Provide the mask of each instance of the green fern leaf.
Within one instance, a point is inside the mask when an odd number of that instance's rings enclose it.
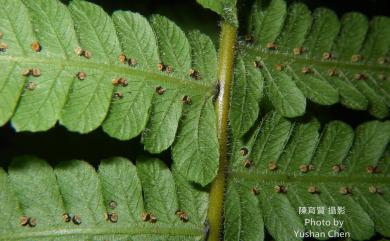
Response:
[[[248,192],[243,191],[244,189],[240,188],[240,184],[232,182],[229,186],[226,194],[227,198],[224,205],[225,212],[225,216],[231,219],[236,220],[236,222],[225,221],[225,240],[264,240],[264,223],[261,211],[258,207],[258,202],[255,196]],[[257,230],[257,232],[250,231],[252,230]],[[258,217],[254,219],[250,219],[253,217]]]
[[[149,22],[137,13],[118,11],[111,18],[98,6],[85,1],[72,1],[68,7],[56,0],[40,0],[36,1],[22,0],[9,1],[1,0],[0,29],[3,35],[1,42],[8,47],[0,53],[0,64],[5,73],[0,79],[0,124],[4,125],[9,119],[17,131],[45,131],[53,127],[58,121],[69,130],[82,133],[88,133],[101,126],[106,133],[115,138],[122,140],[128,140],[142,134],[145,149],[153,153],[159,153],[169,148],[180,133],[196,132],[202,140],[208,141],[193,146],[179,145],[175,147],[176,153],[174,160],[181,163],[177,169],[197,183],[208,184],[214,178],[218,165],[218,149],[215,124],[208,124],[215,119],[215,113],[210,101],[215,92],[216,80],[216,50],[209,38],[198,32],[189,33],[189,40],[178,26],[165,17],[154,15]],[[184,114],[200,120],[196,128],[186,124]],[[197,155],[183,155],[188,150],[179,148],[189,148],[191,153],[210,152],[199,160]],[[187,173],[194,169],[196,173]]]
[[[205,103],[198,101],[200,100],[195,98],[190,110],[190,107],[184,109],[184,117],[181,121],[181,125],[178,130],[178,133],[172,148],[172,156],[175,161],[174,165],[180,172],[185,173],[190,180],[199,180],[200,184],[205,185],[211,182],[217,173],[218,167],[218,162],[211,162],[208,160],[214,160],[219,158],[218,148],[214,148],[218,146],[216,130],[216,120],[213,107],[212,99],[210,98]],[[203,98],[199,96],[194,96],[197,98]],[[210,132],[210,127],[214,131]]]
[[[217,71],[218,66],[217,59],[217,54],[213,43],[210,38],[196,30],[194,30],[188,34],[188,39],[191,45],[192,59],[193,65],[195,70],[197,70],[199,75],[200,81],[209,82],[207,83],[215,84],[218,82],[217,75]]]
[[[230,113],[230,120],[233,133],[238,137],[246,133],[258,117],[259,113],[259,103],[263,94],[263,77],[260,71],[252,66],[252,63],[245,62],[241,57],[238,57],[235,65],[234,80],[232,90],[232,97]]]
[[[344,222],[342,230],[350,234],[353,240],[369,240],[375,230],[386,237],[390,235],[388,225],[390,218],[390,204],[388,196],[389,170],[389,157],[388,146],[390,142],[390,122],[371,121],[358,126],[355,131],[345,123],[338,121],[332,121],[322,130],[319,122],[315,118],[291,122],[276,112],[271,112],[264,117],[256,128],[251,131],[249,136],[235,139],[234,143],[225,208],[225,240],[264,240],[263,225],[276,241],[302,240],[298,233],[303,232],[324,233],[324,237],[317,237],[322,240],[330,238],[334,231],[339,232],[339,228],[333,222],[334,218]],[[325,214],[309,213],[299,214],[299,207],[325,207]],[[315,225],[305,224],[306,219],[330,221],[330,225]],[[330,207],[345,207],[345,214],[327,213]]]
[[[374,116],[378,118],[385,118],[388,114],[389,104],[388,83],[387,79],[390,72],[389,67],[385,60],[390,44],[390,20],[386,17],[374,17],[369,25],[366,17],[358,13],[346,13],[340,21],[332,11],[324,8],[317,9],[311,14],[309,10],[303,3],[293,3],[288,9],[284,0],[270,0],[266,1],[255,1],[249,21],[250,38],[250,44],[241,44],[241,51],[250,60],[257,63],[265,78],[265,94],[278,112],[287,117],[296,117],[304,114],[306,104],[304,96],[311,101],[323,105],[332,105],[339,102],[349,108],[357,110],[368,110]]]
[[[0,220],[0,240],[17,240],[53,239],[64,240],[75,239],[79,240],[104,239],[169,240],[203,240],[205,235],[204,230],[204,222],[207,209],[208,195],[202,188],[196,187],[175,173],[171,173],[165,165],[157,159],[145,158],[138,160],[136,166],[124,158],[113,158],[102,161],[97,172],[88,163],[81,161],[71,161],[60,164],[54,169],[43,160],[32,157],[20,157],[12,162],[7,173],[0,169],[0,210],[4,218]],[[155,216],[156,220],[143,221],[142,216],[144,212]],[[186,212],[188,221],[183,215],[182,219],[175,213],[179,210]]]

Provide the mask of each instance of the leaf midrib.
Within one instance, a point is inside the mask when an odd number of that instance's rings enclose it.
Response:
[[[364,72],[371,72],[373,71],[382,73],[383,72],[390,74],[390,66],[381,65],[377,64],[365,63],[359,63],[345,62],[337,60],[328,60],[324,61],[320,59],[313,57],[308,56],[304,54],[300,55],[294,55],[279,51],[274,51],[264,50],[260,48],[252,46],[241,44],[241,49],[255,60],[257,56],[258,57],[262,57],[265,59],[269,59],[275,62],[284,63],[293,64],[291,63],[300,64],[306,66],[310,66],[328,68],[335,68],[341,70],[348,70]]]
[[[346,183],[357,184],[371,183],[378,184],[386,184],[390,183],[390,176],[373,176],[355,175],[343,176],[327,175],[327,176],[317,173],[314,175],[303,175],[305,176],[290,174],[276,174],[262,173],[255,171],[250,172],[250,173],[242,171],[229,171],[229,177],[233,179],[249,181],[263,182],[267,182],[296,183],[338,183],[342,184]]]
[[[157,86],[162,85],[162,83],[166,83],[167,85],[178,89],[186,94],[198,94],[211,96],[214,95],[214,86],[203,82],[197,82],[190,80],[176,77],[136,68],[132,68],[128,66],[124,67],[118,65],[85,61],[74,59],[50,58],[46,56],[23,57],[19,57],[0,55],[0,62],[14,62],[35,65],[39,64],[58,65],[62,67],[70,67],[74,69],[78,69],[85,68],[94,69],[118,75],[112,77],[131,76],[141,78]],[[78,71],[75,71],[75,76]]]
[[[53,228],[41,229],[34,231],[28,230],[30,231],[24,232],[20,231],[15,233],[15,232],[4,233],[0,234],[0,240],[11,240],[31,238],[44,237],[59,237],[83,235],[130,235],[144,235],[146,234],[153,235],[194,236],[204,236],[204,229],[201,227],[196,227],[195,225],[191,225],[191,227],[181,227],[177,226],[172,229],[172,225],[165,224],[157,226],[156,224],[146,224],[151,227],[145,227],[145,225],[129,224],[128,226],[106,227],[101,225],[94,227],[61,228]],[[111,226],[108,223],[107,226]]]

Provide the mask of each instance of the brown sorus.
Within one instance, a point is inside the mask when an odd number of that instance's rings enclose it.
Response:
[[[297,47],[293,49],[294,56],[295,55],[301,55],[303,51],[303,48],[301,47]]]
[[[123,64],[125,64],[127,60],[126,54],[125,56],[123,53],[119,55],[118,58],[119,62]]]
[[[30,227],[35,227],[37,224],[37,220],[34,218],[30,218],[29,223],[28,223]]]
[[[150,214],[149,213],[143,212],[141,215],[141,216],[142,221],[146,221],[145,222],[150,220]]]
[[[181,221],[186,222],[188,222],[189,218],[188,219],[188,214],[186,212],[179,210],[177,210],[175,214],[179,217]]]
[[[119,98],[121,98],[119,99],[123,98],[123,93],[118,91],[119,92],[115,92],[114,95],[114,97]]]
[[[74,50],[75,52],[78,56],[82,56],[84,54],[84,50],[80,47],[76,47]]]
[[[337,72],[335,68],[330,69],[328,71],[328,75],[331,76],[336,76],[337,74]]]
[[[111,223],[116,223],[118,220],[118,214],[114,212],[113,213],[109,213],[108,216],[109,221],[113,222]]]
[[[354,77],[355,80],[362,80],[366,79],[366,76],[362,74],[358,73],[359,74],[355,74]]]
[[[248,151],[249,152],[247,148],[246,147],[242,147],[240,150],[240,152],[241,156],[245,156],[248,155]]]
[[[259,193],[259,189],[255,187],[254,186],[251,190],[251,191],[253,195],[258,195]]]
[[[88,59],[92,57],[92,53],[89,51],[85,50],[80,47],[76,47],[74,51],[75,51],[75,52],[78,56],[82,56]]]
[[[337,173],[343,171],[345,168],[346,167],[342,164],[336,164],[338,165],[334,165],[332,168],[333,171]]]
[[[113,79],[112,78],[112,83],[114,86],[118,86],[120,83],[120,79],[115,79],[117,78]]]
[[[308,67],[303,67],[302,69],[302,73],[305,74],[311,73],[313,71]]]
[[[32,71],[31,69],[25,69],[22,71],[22,75],[24,76],[28,76],[31,75]]]
[[[19,223],[23,226],[25,226],[29,224],[29,222],[30,218],[26,216],[22,216],[22,218],[21,216],[19,220],[20,222]]]
[[[87,76],[85,72],[78,72],[76,75],[79,80],[84,80],[86,77]]]
[[[113,200],[111,201],[110,201],[108,205],[110,207],[108,208],[115,209],[116,208],[118,204],[117,203],[117,202]]]
[[[275,192],[280,193],[286,193],[287,191],[286,187],[282,185],[276,185],[274,188]]]
[[[194,69],[190,68],[189,72],[189,76],[194,79],[197,80],[200,78],[200,75],[198,71]]]
[[[136,66],[137,64],[137,62],[135,58],[130,58],[128,61],[128,65],[132,67]]]
[[[309,169],[309,165],[305,164],[301,164],[303,165],[300,165],[299,170],[303,173],[307,173],[308,172],[310,168]]]
[[[84,52],[83,56],[88,59],[90,59],[92,57],[92,53],[89,51],[84,50]]]
[[[122,87],[124,87],[128,86],[128,81],[126,80],[127,79],[121,78],[118,80]]]
[[[188,104],[186,105],[190,105],[192,102],[191,103],[191,98],[190,97],[186,95],[186,97],[185,95],[182,99],[183,103]]]
[[[375,166],[369,165],[367,168],[367,172],[373,174],[374,173],[378,173],[378,168]]]
[[[172,66],[167,66],[166,68],[166,72],[169,73],[173,73],[173,71],[174,71]]]
[[[312,185],[308,187],[308,192],[313,194],[318,193],[318,189],[313,185]]]
[[[324,52],[322,56],[322,57],[324,60],[328,60],[332,58],[332,54],[329,52]]]
[[[150,223],[156,223],[157,222],[157,218],[154,214],[150,214]]]
[[[74,224],[79,225],[81,224],[81,219],[79,215],[75,215],[74,217],[73,215],[72,221]]]
[[[38,68],[33,68],[31,71],[32,76],[37,77],[39,77],[41,74],[41,70]]]
[[[165,71],[166,67],[163,63],[159,63],[158,65],[157,63],[157,68],[161,71]]]
[[[35,82],[31,82],[31,81],[27,83],[27,89],[30,91],[32,91],[36,89],[37,85]]]
[[[278,71],[282,71],[283,69],[283,65],[281,64],[275,64],[275,69]]]
[[[244,160],[244,167],[249,168],[252,166],[253,162],[250,160]]]
[[[272,50],[278,49],[277,48],[277,47],[275,43],[271,42],[269,42],[268,44],[267,42],[266,48]]]
[[[368,189],[370,193],[377,193],[378,191],[378,189],[374,186],[370,186]]]
[[[376,193],[382,195],[383,194],[383,190],[379,189],[379,188],[374,186],[370,186],[368,189],[370,193]]]
[[[351,194],[352,194],[352,190],[348,187],[344,186],[340,188],[339,191],[340,193],[344,195]]]
[[[71,217],[68,213],[64,213],[63,216],[64,223],[65,222],[70,222],[71,221]]]
[[[355,54],[351,56],[351,61],[353,62],[357,62],[361,60],[362,58],[362,56],[358,54]]]
[[[0,42],[0,51],[3,52],[7,50],[8,49],[8,45],[6,43],[2,42],[1,44]]]
[[[155,90],[158,95],[163,95],[165,93],[166,89],[160,86],[156,87],[156,90]]]
[[[272,161],[268,163],[268,169],[271,171],[276,171],[278,167],[276,163],[273,161]]]
[[[256,60],[253,62],[254,67],[260,69],[264,66],[262,64],[260,61]]]
[[[39,42],[38,41],[34,41],[31,45],[32,50],[36,52],[40,52],[41,50],[41,46]]]

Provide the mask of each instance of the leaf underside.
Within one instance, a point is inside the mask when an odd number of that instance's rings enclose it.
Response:
[[[249,21],[249,34],[240,46],[243,57],[248,62],[260,69],[264,77],[264,84],[265,94],[277,111],[286,117],[296,117],[305,114],[306,99],[321,105],[332,105],[339,102],[344,106],[356,110],[369,110],[370,114],[378,118],[384,118],[389,115],[390,99],[390,69],[388,57],[390,45],[390,18],[381,16],[375,17],[369,22],[364,15],[354,12],[345,14],[340,20],[333,11],[323,8],[316,9],[313,13],[302,3],[294,3],[287,8],[285,0],[255,1]]]
[[[274,111],[266,115],[260,122],[257,128],[250,132],[249,137],[235,139],[234,143],[225,208],[225,240],[263,240],[265,228],[276,241],[302,240],[294,231],[323,232],[327,235],[318,239],[329,239],[328,232],[341,231],[335,225],[326,226],[304,225],[304,219],[324,220],[333,223],[333,219],[344,220],[343,231],[349,233],[354,240],[366,240],[373,236],[375,231],[386,237],[390,236],[388,225],[390,221],[390,201],[389,197],[390,169],[390,151],[388,147],[390,139],[390,122],[371,121],[358,126],[355,131],[345,123],[338,121],[329,122],[322,131],[318,121],[313,118],[303,121],[289,121]],[[299,214],[299,207],[325,207],[325,214]],[[328,214],[328,208],[345,207],[345,214]],[[277,192],[278,187],[282,187],[286,192]],[[343,194],[343,190],[348,190],[348,194]],[[247,149],[247,153],[243,151],[243,147]],[[337,167],[342,168],[338,173]]]
[[[208,195],[206,191],[189,183],[179,173],[170,171],[164,163],[157,159],[149,158],[140,158],[135,166],[125,158],[111,158],[101,162],[97,171],[86,162],[77,160],[62,163],[53,168],[46,162],[37,157],[17,157],[8,168],[8,174],[0,168],[0,212],[3,216],[0,220],[0,240],[131,240],[203,240],[205,235],[205,228],[204,223],[207,211]],[[156,223],[145,221],[141,218],[143,213],[153,214],[157,219]],[[179,209],[188,215],[188,221],[184,222],[176,213]],[[30,222],[23,226],[20,218],[24,216],[30,218]],[[107,219],[105,214],[116,215],[117,220],[111,218]],[[77,215],[81,223],[77,224],[72,220]],[[64,214],[68,214],[71,220],[64,220]],[[30,227],[31,220],[35,220],[36,226]]]
[[[0,42],[4,47],[0,53],[0,65],[2,72],[0,79],[0,126],[10,120],[16,131],[45,131],[51,128],[58,122],[69,130],[84,133],[90,132],[101,126],[108,135],[121,140],[128,140],[142,134],[142,139],[146,150],[152,153],[159,153],[169,148],[176,138],[181,145],[174,147],[177,151],[174,157],[178,170],[189,179],[204,185],[210,183],[216,174],[218,163],[218,151],[215,116],[211,102],[215,91],[217,63],[216,51],[210,38],[197,31],[190,32],[188,38],[178,26],[166,18],[158,15],[152,16],[150,22],[137,13],[116,11],[111,18],[99,6],[83,1],[72,1],[68,7],[56,0],[0,0],[0,31],[2,35]],[[195,131],[203,142],[191,146],[193,140],[186,138],[186,132]],[[185,116],[191,116],[199,121],[195,129],[187,123]],[[179,148],[188,148],[193,155],[181,155],[186,151]],[[199,158],[201,152],[208,152],[207,156]],[[122,79],[119,84],[113,84],[117,79]],[[31,73],[35,68],[40,74]],[[186,103],[181,99],[188,97]]]

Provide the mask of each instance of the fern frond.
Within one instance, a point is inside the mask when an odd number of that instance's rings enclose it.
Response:
[[[85,1],[72,1],[68,8],[57,0],[18,0],[12,1],[0,0],[0,30],[2,34],[0,58],[0,63],[3,73],[0,79],[0,125],[4,125],[11,117],[12,124],[17,131],[46,131],[58,122],[71,131],[87,133],[101,126],[106,133],[115,138],[122,140],[128,140],[142,133],[145,149],[153,153],[159,153],[169,148],[178,135],[175,159],[178,169],[192,180],[205,185],[213,179],[217,171],[218,159],[218,151],[215,116],[211,103],[216,84],[216,51],[210,38],[196,31],[189,34],[189,40],[181,29],[167,18],[156,15],[148,21],[138,13],[116,11],[111,18],[99,7]],[[189,132],[196,132],[203,142],[198,145],[191,145],[192,140],[186,139]],[[195,127],[188,125],[186,116],[200,120]],[[199,160],[199,153],[209,153]],[[187,149],[191,150],[192,155],[183,154]]]
[[[346,107],[357,110],[369,110],[370,114],[378,118],[385,118],[388,114],[390,105],[389,100],[389,79],[390,69],[387,57],[390,45],[390,19],[382,16],[374,17],[369,24],[366,17],[359,13],[347,13],[339,20],[333,11],[323,8],[318,8],[312,13],[303,3],[294,3],[288,9],[284,0],[269,0],[265,1],[256,1],[251,14],[249,28],[250,34],[245,38],[251,43],[241,44],[242,52],[248,61],[255,62],[262,72],[265,79],[265,89],[266,95],[278,112],[287,117],[296,117],[305,113],[306,99],[322,105],[332,105],[339,102]]]
[[[342,230],[349,233],[354,240],[368,240],[376,231],[386,237],[390,236],[388,225],[390,221],[389,176],[390,159],[388,146],[390,139],[390,122],[371,121],[358,126],[355,131],[345,123],[338,121],[332,121],[322,130],[319,122],[314,118],[304,121],[289,121],[276,112],[271,112],[264,117],[258,127],[252,130],[250,135],[243,138],[236,138],[232,155],[225,209],[225,240],[264,240],[264,226],[276,241],[302,240],[295,232],[311,231],[316,232],[323,232],[328,235],[319,239],[329,239],[328,232],[334,230],[339,232],[339,227],[333,226],[333,219],[343,220],[344,224]],[[299,207],[325,207],[325,214],[309,213],[299,215]],[[304,225],[304,219],[309,219],[331,221],[332,225]],[[345,207],[345,214],[328,214],[328,207]]]
[[[0,169],[0,212],[3,216],[0,220],[0,240],[44,240],[48,239],[69,240],[197,240],[203,240],[205,235],[205,228],[204,223],[207,210],[208,196],[206,191],[189,183],[180,174],[175,172],[171,173],[164,163],[157,159],[145,158],[138,160],[136,166],[126,159],[122,158],[112,158],[102,161],[97,172],[90,165],[83,161],[76,161],[64,162],[53,169],[49,164],[42,160],[34,157],[20,157],[12,162],[7,173]],[[180,217],[178,211],[182,211],[185,216]]]

